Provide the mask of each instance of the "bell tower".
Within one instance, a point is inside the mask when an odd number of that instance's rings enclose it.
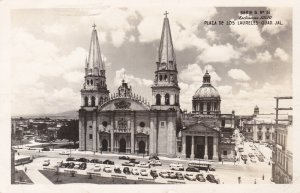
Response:
[[[105,69],[105,65],[103,60],[102,59],[99,42],[96,27],[94,23],[93,27],[89,50],[89,54],[85,62],[86,67],[85,68],[85,78],[84,76],[85,81],[83,85],[83,89],[81,91],[82,103],[81,105],[84,109],[84,107],[88,107],[97,108],[95,107],[102,105],[107,99],[108,101],[109,93],[106,83]]]
[[[174,51],[172,39],[170,27],[169,20],[167,16],[168,12],[166,11],[164,20],[159,48],[158,53],[158,59],[157,57],[155,76],[154,83],[151,88],[152,88],[152,104],[151,109],[160,110],[167,110],[172,109],[179,110],[180,108],[179,103],[179,99],[180,89],[178,85],[177,74],[178,74],[177,70],[175,53]]]

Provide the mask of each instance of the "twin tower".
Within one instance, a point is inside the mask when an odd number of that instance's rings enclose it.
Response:
[[[178,85],[176,57],[175,56],[169,22],[167,15],[164,19],[161,38],[159,48],[155,74],[154,83],[151,88],[152,88],[152,104],[151,109],[162,110],[172,109],[179,110],[179,97],[180,89]],[[93,108],[100,106],[110,98],[109,94],[109,90],[107,88],[105,70],[105,65],[101,55],[101,52],[97,32],[96,27],[94,24],[91,38],[90,43],[89,54],[86,60],[85,75],[85,81],[83,87],[81,91],[82,101],[82,106]]]
[[[178,73],[171,33],[169,21],[166,13],[165,15],[159,48],[154,81],[152,87],[152,102],[151,106],[143,97],[134,94],[130,86],[123,80],[116,93],[111,94],[107,88],[105,70],[105,65],[101,56],[101,52],[96,29],[94,24],[90,43],[89,54],[86,60],[85,75],[85,80],[81,91],[82,101],[79,113],[79,150],[85,150],[97,152],[101,151],[105,152],[154,155],[155,154],[173,157],[180,155],[182,145],[178,143],[178,134],[181,128],[179,96],[180,90],[177,77]]]

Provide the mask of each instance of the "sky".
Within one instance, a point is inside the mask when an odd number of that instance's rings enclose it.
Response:
[[[11,67],[12,77],[12,115],[22,115],[55,113],[79,109],[81,100],[80,90],[83,86],[85,61],[88,54],[89,44],[94,23],[96,24],[102,55],[105,61],[107,82],[110,93],[115,93],[123,77],[133,87],[133,92],[143,96],[151,101],[151,86],[153,82],[164,15],[163,14],[167,9],[177,62],[181,109],[191,111],[192,105],[192,97],[196,91],[202,84],[202,77],[207,69],[211,75],[212,83],[221,95],[221,113],[229,113],[233,110],[238,114],[245,115],[252,114],[254,107],[258,105],[261,113],[274,113],[275,101],[274,96],[292,96],[292,10],[288,8],[272,8],[261,7],[241,8],[203,7],[192,5],[184,5],[168,7],[148,7],[136,6],[124,7],[99,5],[92,8],[70,9],[16,9],[11,11],[12,49]],[[240,13],[247,10],[270,11],[271,21],[281,20],[282,25],[237,25],[237,21],[244,21],[253,22],[253,19],[239,19],[240,16],[252,16]],[[235,25],[207,25],[204,21],[219,21],[219,20],[235,22]]]

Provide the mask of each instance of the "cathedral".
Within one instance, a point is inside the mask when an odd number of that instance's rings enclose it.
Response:
[[[172,39],[169,21],[167,14],[164,19],[161,37],[159,45],[153,84],[151,87],[152,91],[152,105],[144,98],[134,93],[130,85],[123,80],[115,93],[111,93],[107,88],[105,70],[105,65],[101,57],[100,47],[97,32],[94,24],[89,49],[89,54],[86,60],[85,74],[83,87],[81,90],[81,106],[79,110],[79,150],[83,151],[104,152],[133,154],[158,155],[172,157],[208,159],[213,160],[218,160],[222,155],[220,132],[221,134],[221,127],[225,127],[225,123],[231,123],[233,117],[227,118],[222,117],[220,110],[221,99],[219,93],[210,83],[211,78],[208,72],[205,73],[202,86],[197,90],[192,100],[192,113],[183,112],[180,108],[180,90],[177,77],[178,73],[176,59]],[[232,147],[226,155],[232,155]]]

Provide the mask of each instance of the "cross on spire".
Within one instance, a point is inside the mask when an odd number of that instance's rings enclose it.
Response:
[[[167,19],[167,15],[170,13],[166,11],[165,12],[164,14]]]
[[[92,27],[95,29],[96,25],[95,24],[95,22]]]

